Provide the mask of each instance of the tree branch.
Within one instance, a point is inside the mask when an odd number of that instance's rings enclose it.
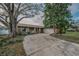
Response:
[[[27,8],[25,8],[21,10],[17,12],[16,18],[17,17],[23,12],[21,11],[23,11]],[[28,11],[30,9],[25,10]]]
[[[9,24],[4,21],[0,19],[0,22],[4,24],[5,26],[9,26],[7,25]]]
[[[15,12],[15,17],[16,15],[15,19],[17,17],[20,7],[21,3],[19,3],[19,4],[16,11]]]
[[[9,12],[4,5],[6,4],[3,5],[2,3],[0,4],[6,12]]]
[[[8,23],[7,20],[7,18],[2,17],[1,15],[0,18],[6,22],[7,23]],[[7,17],[6,15],[5,17]]]
[[[23,17],[21,18],[16,22],[19,23],[23,18],[27,18],[27,17]]]

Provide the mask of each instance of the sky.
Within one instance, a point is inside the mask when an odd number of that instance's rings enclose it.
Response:
[[[79,3],[74,3],[70,6],[69,7],[68,9],[70,10],[72,17],[73,20],[79,20]],[[36,16],[32,19],[30,20],[32,20],[36,23],[38,23],[42,25],[43,23],[42,24],[43,18],[42,20],[40,15],[44,15],[41,13],[39,13],[41,14]]]
[[[73,15],[72,19],[75,20],[79,20],[79,3],[73,3],[69,8],[69,9],[71,12],[72,17]]]
[[[70,11],[73,17],[71,18],[74,20],[79,20],[79,3],[74,3],[70,6],[69,6],[68,10],[69,8]],[[29,23],[34,24],[43,25],[43,19],[40,17],[45,13],[41,13],[40,11],[40,14],[35,16],[36,17],[31,18],[27,18],[25,22],[24,20],[23,23],[26,22],[24,23],[28,23],[31,24]]]
[[[79,20],[79,3],[72,3],[71,7],[70,5],[68,9],[70,10],[72,17],[73,20]],[[30,19],[36,23],[38,23],[42,25],[43,23],[42,24],[43,18],[42,20],[40,15],[43,15],[43,13],[39,13],[41,14],[36,16],[32,19],[32,18]]]
[[[26,23],[36,25],[43,25],[43,19],[40,17],[44,15],[43,11],[42,13],[41,11],[40,14],[35,16],[36,17],[24,19],[19,23]],[[68,9],[70,10],[72,17],[73,20],[79,20],[79,3],[74,3],[70,6],[69,7]]]

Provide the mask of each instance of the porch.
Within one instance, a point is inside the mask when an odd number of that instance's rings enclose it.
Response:
[[[18,33],[24,33],[22,32],[27,33],[33,33],[31,34],[39,33],[43,33],[44,31],[43,30],[44,28],[40,26],[32,25],[25,25],[21,24],[19,25],[18,25],[17,29]]]

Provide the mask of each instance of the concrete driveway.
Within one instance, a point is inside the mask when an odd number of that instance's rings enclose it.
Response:
[[[25,51],[28,56],[75,56],[79,55],[79,44],[72,43],[67,41],[61,40],[51,36],[48,35],[50,34],[33,34],[35,35],[30,35],[25,37],[23,42],[24,48]]]

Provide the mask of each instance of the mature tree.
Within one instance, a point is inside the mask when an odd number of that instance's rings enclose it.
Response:
[[[53,27],[55,32],[57,32],[57,33],[63,33],[63,32],[66,32],[66,30],[68,28],[69,25],[69,21],[68,21],[70,19],[70,16],[71,16],[70,12],[68,11],[68,7],[70,4],[68,4],[67,3],[65,4],[65,3],[52,3],[52,4],[50,3],[50,4],[45,4],[45,20],[44,20],[44,25],[45,25],[45,27]],[[57,29],[57,31],[55,31]],[[58,31],[58,32],[57,31]]]
[[[20,21],[24,18],[31,17],[32,17],[36,14],[39,14],[37,13],[39,9],[40,8],[36,6],[39,6],[37,4],[33,4],[25,3],[27,4],[23,3],[25,4],[17,3],[0,3],[0,10],[3,12],[0,12],[0,22],[1,22],[10,29],[10,35],[14,37],[14,35],[15,37],[17,32],[16,29],[17,25],[19,22]]]

